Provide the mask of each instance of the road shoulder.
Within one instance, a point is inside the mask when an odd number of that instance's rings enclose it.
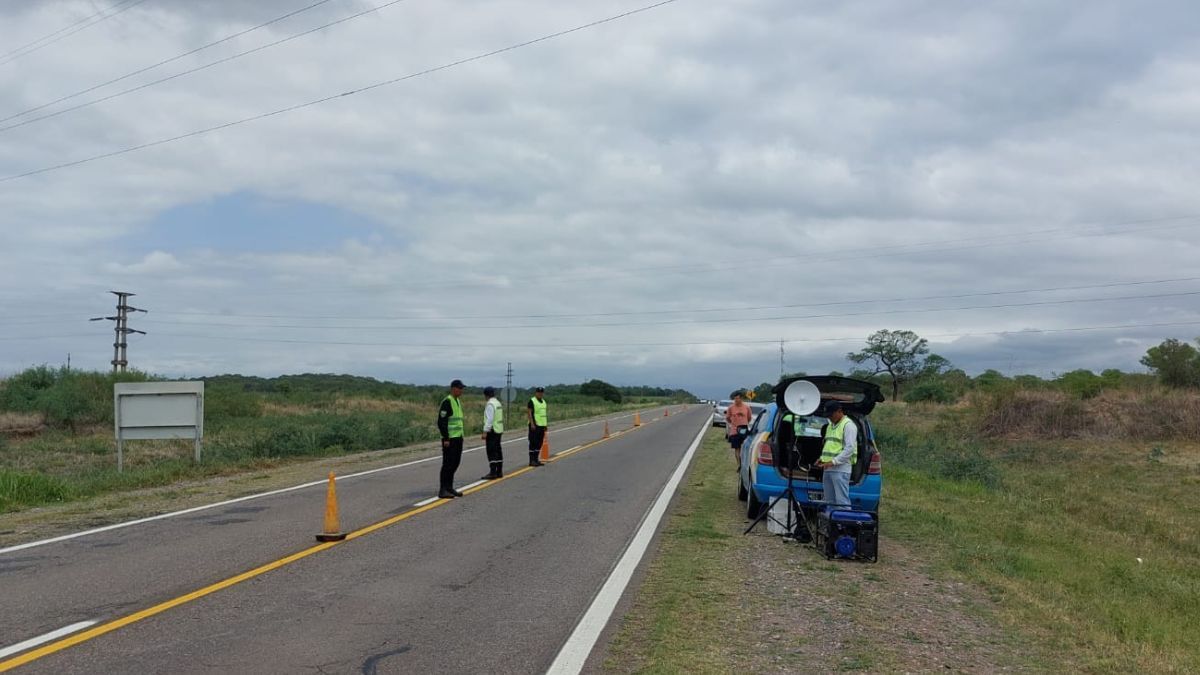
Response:
[[[603,672],[820,672],[861,670],[921,671],[949,669],[971,671],[1025,670],[1033,667],[1019,647],[1019,639],[1004,632],[986,595],[961,582],[933,577],[916,552],[885,538],[878,565],[826,561],[814,551],[758,530],[745,537],[745,504],[734,499],[737,478],[719,433],[709,433],[663,529],[656,557],[647,565],[643,581],[602,656],[593,660]]]

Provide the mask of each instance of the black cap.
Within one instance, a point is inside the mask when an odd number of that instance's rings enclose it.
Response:
[[[834,401],[830,401],[825,405],[824,409],[827,414],[832,414],[833,412],[843,410],[843,407],[840,402]]]
[[[450,388],[465,388],[464,383],[459,379],[454,379],[450,384]]]
[[[486,386],[483,390],[483,395],[490,397],[494,395],[495,391],[494,387],[490,386]]]
[[[535,388],[535,392],[544,392],[545,390],[546,389],[542,386],[539,386]]]

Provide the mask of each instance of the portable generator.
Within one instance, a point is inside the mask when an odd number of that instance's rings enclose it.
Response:
[[[878,554],[878,522],[874,514],[862,511],[836,510],[831,512],[820,511],[817,517],[817,526],[814,534],[814,546],[828,559],[838,558],[876,562]]]

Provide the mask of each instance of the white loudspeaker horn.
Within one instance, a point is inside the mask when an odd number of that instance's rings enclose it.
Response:
[[[796,380],[787,386],[783,393],[784,406],[791,412],[798,415],[808,415],[816,411],[821,405],[820,391],[816,385],[806,380]]]

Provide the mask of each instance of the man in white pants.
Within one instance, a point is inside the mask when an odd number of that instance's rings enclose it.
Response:
[[[830,422],[827,428],[821,456],[816,466],[823,469],[823,500],[829,508],[850,508],[849,483],[853,464],[857,455],[857,440],[858,430],[853,420],[846,416],[839,403],[831,402],[825,409]]]

